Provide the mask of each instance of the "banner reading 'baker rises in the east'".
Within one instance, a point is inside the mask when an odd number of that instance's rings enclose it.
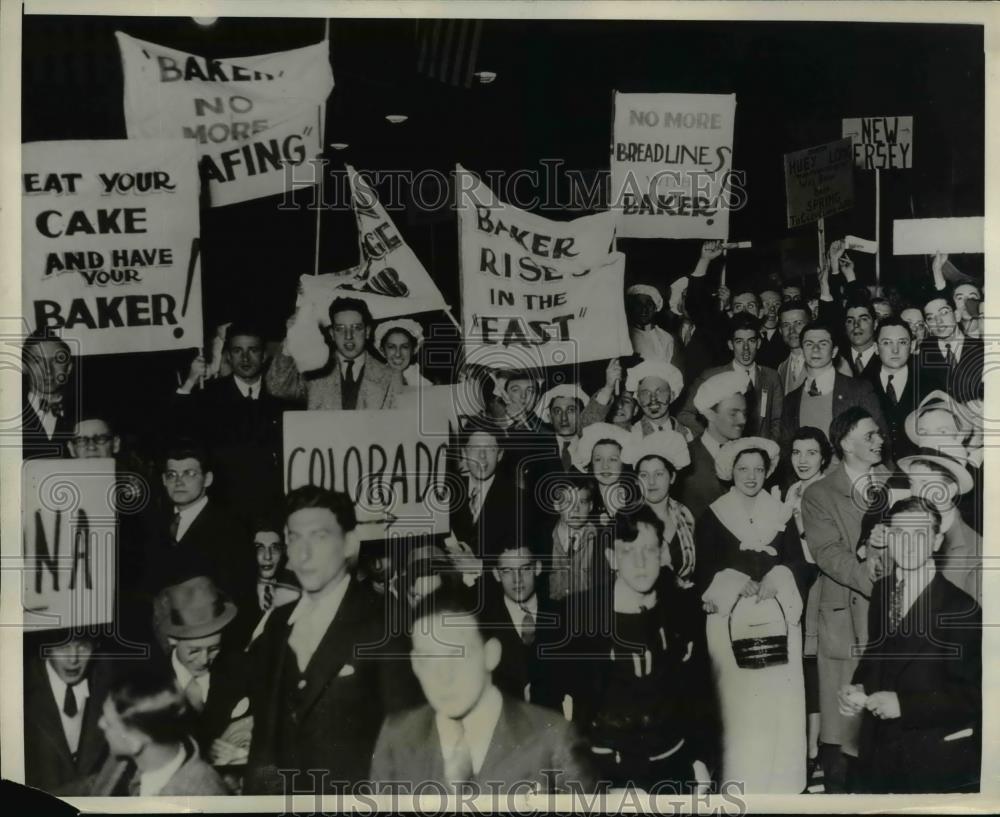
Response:
[[[22,250],[23,314],[33,330],[56,330],[80,342],[82,354],[112,354],[200,347],[202,343],[201,281],[198,248],[199,224],[199,186],[194,145],[186,140],[41,141],[22,146]]]
[[[611,156],[612,206],[619,214],[619,236],[635,238],[682,238],[729,239],[729,209],[738,205],[743,193],[732,184],[732,150],[736,101],[735,94],[629,93],[614,94],[614,139]]]
[[[489,365],[480,353],[491,348],[511,351],[511,361],[525,356],[540,366],[563,365],[632,354],[624,310],[624,255],[609,252],[614,235],[614,213],[608,212],[561,222],[534,215],[502,202],[473,173],[457,167],[463,324],[467,354]],[[502,353],[493,358],[502,369]]]
[[[220,206],[285,192],[285,165],[297,166],[308,162],[322,153],[322,107],[334,85],[326,41],[290,51],[222,60],[209,59],[154,44],[117,32],[124,68],[125,85],[124,100],[125,117],[129,138],[190,138],[198,144],[202,173],[209,186],[211,205]],[[296,184],[307,184],[312,175],[304,168],[296,177]]]

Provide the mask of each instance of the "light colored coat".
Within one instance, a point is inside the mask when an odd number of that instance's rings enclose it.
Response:
[[[322,369],[304,375],[299,371],[293,358],[282,350],[276,354],[266,374],[266,385],[271,394],[286,400],[305,401],[309,410],[342,409],[341,378],[338,364],[332,355],[329,364]],[[392,409],[403,387],[400,375],[368,353],[362,373],[356,406],[357,410]]]

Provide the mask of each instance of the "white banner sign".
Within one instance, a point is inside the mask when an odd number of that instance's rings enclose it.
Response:
[[[842,136],[852,138],[854,165],[863,169],[905,169],[912,168],[913,158],[913,116],[881,116],[879,117],[847,118],[842,120]]]
[[[198,240],[199,231],[198,182],[194,145],[182,140],[111,140],[27,143],[22,148],[22,271],[24,315],[33,329],[56,329],[80,341],[83,354],[142,352],[202,346],[202,306]]]
[[[448,497],[446,489],[446,467],[449,426],[447,411],[424,412],[418,415],[406,409],[367,412],[333,411],[285,412],[283,416],[284,438],[284,475],[286,491],[309,484],[347,493],[355,503],[361,540],[392,538],[397,535],[445,533],[449,528]]]
[[[984,219],[980,217],[962,218],[917,219],[893,220],[893,255],[913,255],[918,254],[933,255],[937,253],[959,254],[963,253],[982,254],[984,250]]]
[[[494,367],[523,367],[517,360],[526,349],[536,365],[546,366],[571,364],[632,354],[624,309],[624,255],[608,254],[614,231],[614,213],[607,212],[566,221],[552,221],[498,201],[490,189],[473,174],[458,167],[459,220],[463,326],[467,353],[473,348],[479,361],[488,366],[483,350],[499,350]],[[511,360],[503,364],[503,350],[509,350]]]
[[[22,587],[22,603],[25,613],[24,626],[30,629],[54,629],[94,625],[113,621],[116,573],[116,517],[114,509],[115,462],[111,458],[75,460],[44,459],[25,461],[23,468],[22,519],[25,565]]]
[[[328,58],[329,45],[326,41],[289,51],[223,60],[204,58],[137,39],[117,31],[124,68],[124,111],[129,138],[189,138],[196,142],[213,207],[286,192],[286,166],[299,166],[322,154],[323,105],[334,85]],[[303,168],[295,177],[297,185],[308,184],[313,171]]]
[[[622,237],[727,239],[729,232],[729,208],[737,191],[731,190],[732,149],[736,102],[735,94],[616,93],[614,97],[614,138],[611,158],[612,206],[620,212],[619,233]]]

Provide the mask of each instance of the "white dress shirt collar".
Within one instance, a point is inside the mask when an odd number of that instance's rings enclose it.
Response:
[[[182,538],[198,516],[208,503],[208,498],[205,494],[200,499],[183,509],[175,509],[179,516],[177,533],[176,537],[178,541]]]
[[[833,391],[835,381],[836,371],[835,366],[831,365],[818,373],[815,373],[807,368],[804,390],[807,395],[810,389],[810,383],[815,380],[817,388],[822,396]]]
[[[252,387],[252,395],[251,399],[256,400],[260,397],[262,383],[262,379],[259,375],[254,382],[249,383],[234,375],[233,379],[238,389],[243,397],[247,397]]]
[[[623,581],[616,578],[613,591],[613,608],[615,613],[634,614],[640,613],[642,608],[650,609],[657,604],[657,595],[655,589],[645,594],[640,594],[630,587]]]
[[[308,664],[334,619],[346,593],[350,582],[350,574],[346,573],[334,586],[326,588],[319,597],[304,593],[289,617],[288,623],[292,627],[288,640],[289,645],[295,654],[300,672],[304,672]]]
[[[177,680],[179,688],[184,692],[192,680],[197,683],[201,690],[203,702],[208,700],[210,684],[210,670],[196,677],[191,672],[179,659],[176,648],[171,651],[171,664]]]
[[[503,697],[492,683],[484,692],[472,710],[461,719],[462,729],[471,754],[473,772],[478,774],[482,767],[503,708]],[[451,754],[453,746],[458,737],[454,722],[446,716],[439,713],[435,717],[443,757],[447,757]]]
[[[877,351],[877,346],[873,342],[869,347],[860,353],[862,363],[861,364],[862,368],[866,367]],[[858,353],[852,346],[850,353],[850,362],[853,368],[853,365]]]
[[[901,397],[908,381],[908,367],[904,366],[897,370],[889,369],[883,365],[880,370],[880,380],[884,391],[888,389],[888,379],[890,375],[893,377],[892,383],[897,399]]]
[[[50,686],[53,692],[63,729],[71,754],[77,752],[82,731],[84,707],[89,696],[89,683],[85,677],[72,688],[77,706],[77,713],[72,719],[63,712],[63,707],[66,694],[67,685],[58,675],[50,662],[46,660],[45,666]]]
[[[367,355],[366,351],[351,360],[354,364],[353,369],[353,375],[356,381],[360,376],[361,372],[366,363]],[[347,369],[347,365],[349,361],[337,355],[337,359],[340,369],[341,376],[346,378]]]
[[[964,336],[960,328],[956,326],[955,332],[951,338],[946,340],[938,339],[937,343],[942,357],[947,357],[947,351],[946,346],[950,346],[952,353],[957,361],[960,361],[962,349],[964,345]]]
[[[700,436],[701,442],[708,452],[715,458],[722,444],[715,440],[707,431]]]
[[[154,796],[159,794],[184,763],[186,756],[186,749],[184,743],[182,743],[177,754],[170,762],[158,769],[141,773],[139,779],[140,787],[139,796]]]
[[[471,504],[473,493],[478,491],[474,516],[477,520],[487,497],[495,478],[495,473],[487,479],[481,481],[474,478],[470,475],[468,478],[468,486],[470,501],[470,511],[472,508]]]
[[[513,601],[505,595],[503,597],[506,608],[519,635],[523,635],[523,622],[527,611],[530,612],[537,622],[538,599],[536,594],[529,599],[521,604]]]
[[[58,419],[51,411],[42,411],[41,406],[41,399],[36,393],[30,392],[28,398],[29,404],[37,416],[48,439],[52,439],[54,435]]]

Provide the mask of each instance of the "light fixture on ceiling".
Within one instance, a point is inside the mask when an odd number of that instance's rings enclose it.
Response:
[[[196,16],[191,19],[199,25],[199,26],[208,27],[216,23],[219,18],[217,17],[198,17]]]
[[[475,72],[474,75],[481,84],[490,84],[495,80],[497,76],[496,72],[483,70]]]
[[[349,144],[344,142],[337,142],[333,143],[329,143],[329,146],[335,150],[343,150],[349,147]]]
[[[407,121],[408,117],[407,115],[397,114],[390,114],[385,116],[385,119],[392,124],[399,124]]]

